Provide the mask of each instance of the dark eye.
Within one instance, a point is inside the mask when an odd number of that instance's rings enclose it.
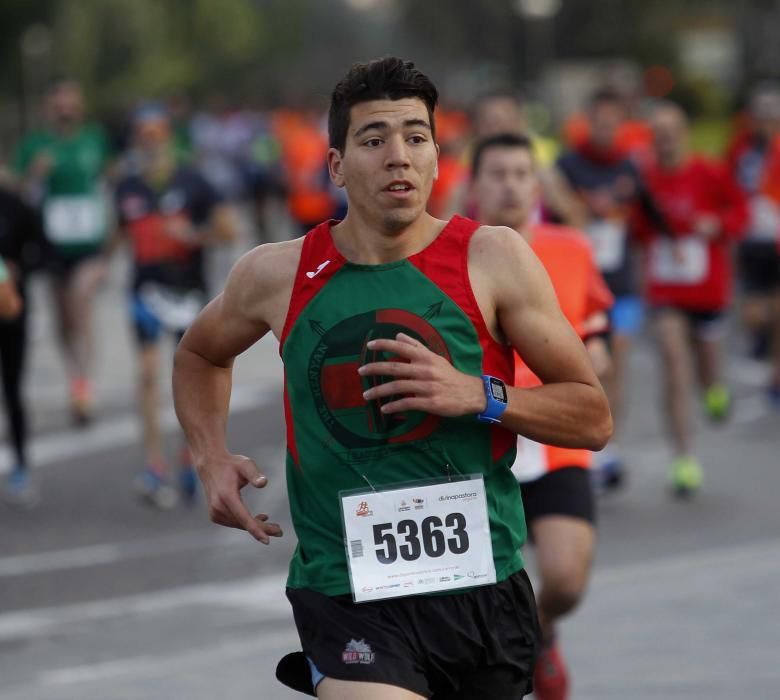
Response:
[[[377,147],[382,143],[381,139],[374,137],[375,138],[371,138],[364,142],[364,145],[372,148]]]
[[[409,138],[409,140],[414,144],[420,144],[426,142],[427,139],[424,136],[420,135],[414,135]]]

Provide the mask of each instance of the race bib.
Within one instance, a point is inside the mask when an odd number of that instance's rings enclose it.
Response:
[[[518,482],[527,482],[532,481],[544,475],[547,470],[545,448],[542,444],[523,436],[518,436],[517,443],[517,455],[511,470]]]
[[[755,196],[750,201],[750,226],[748,230],[748,237],[751,240],[770,241],[777,241],[780,234],[780,210],[778,203],[764,196]]]
[[[102,241],[105,236],[107,225],[107,215],[105,203],[98,194],[84,195],[54,196],[45,201],[43,211],[45,232],[49,241],[54,245],[96,244]]]
[[[378,491],[342,493],[341,501],[347,557],[354,600],[360,602],[457,589],[495,583],[496,579],[483,476],[479,475],[453,481],[443,480]]]
[[[709,270],[709,248],[707,242],[694,237],[685,237],[678,240],[656,239],[653,243],[650,250],[650,274],[653,282],[682,285],[694,285],[703,282],[707,277]]]
[[[622,264],[625,256],[626,237],[624,227],[619,223],[607,220],[597,220],[588,224],[586,229],[596,263],[602,272],[609,273],[617,271]]]
[[[169,289],[163,285],[152,283],[146,283],[139,289],[138,294],[145,307],[170,331],[179,332],[186,330],[196,318],[203,306],[202,294],[196,290],[181,291]]]

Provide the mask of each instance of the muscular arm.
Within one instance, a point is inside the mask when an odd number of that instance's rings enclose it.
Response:
[[[297,241],[260,247],[245,255],[232,270],[223,292],[204,309],[181,340],[174,357],[173,388],[176,413],[192,450],[196,468],[206,491],[211,519],[218,524],[245,529],[261,542],[268,544],[268,536],[279,536],[282,531],[263,514],[252,517],[243,505],[239,492],[247,483],[259,488],[266,484],[266,479],[249,458],[229,453],[225,440],[234,359],[272,329],[278,333],[284,319],[298,255]]]
[[[551,283],[542,265],[521,237],[509,229],[483,230],[475,235],[473,254],[470,258],[470,270],[473,260],[477,279],[484,279],[489,261],[501,260],[503,264],[494,267],[495,274],[491,285],[497,324],[508,341],[542,382],[541,386],[530,388],[509,388],[509,403],[501,423],[507,428],[542,443],[566,447],[601,449],[611,434],[612,424],[607,400],[595,374],[584,346],[560,309]]]

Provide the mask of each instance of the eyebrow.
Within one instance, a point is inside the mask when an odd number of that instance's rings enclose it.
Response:
[[[358,129],[353,135],[356,138],[371,130],[386,130],[390,127],[387,121],[375,121],[367,124]],[[403,123],[403,127],[422,127],[430,131],[431,127],[427,121],[419,118],[405,120]]]

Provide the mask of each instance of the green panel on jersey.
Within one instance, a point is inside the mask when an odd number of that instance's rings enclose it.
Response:
[[[377,488],[414,480],[473,473],[484,474],[497,578],[501,581],[523,567],[520,549],[525,539],[525,524],[518,487],[510,469],[516,451],[510,450],[497,462],[492,461],[491,428],[469,416],[447,419],[413,411],[400,415],[383,415],[377,402],[365,402],[361,393],[371,386],[369,378],[361,378],[356,371],[361,364],[389,359],[364,347],[368,339],[393,338],[401,331],[417,339],[466,374],[482,375],[482,351],[476,329],[463,310],[409,261],[384,265],[364,266],[346,263],[325,285],[298,316],[282,348],[287,392],[293,421],[298,465],[288,451],[287,472],[290,506],[299,543],[291,564],[288,585],[293,588],[307,588],[332,596],[351,592],[343,539],[339,491],[371,487]]]

